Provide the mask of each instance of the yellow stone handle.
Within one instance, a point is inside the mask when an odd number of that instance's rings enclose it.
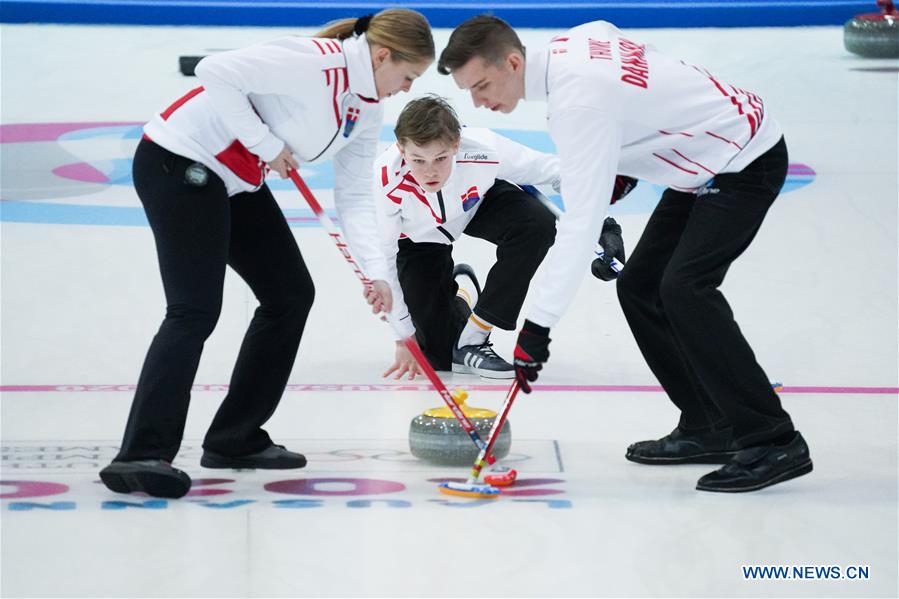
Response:
[[[456,404],[460,406],[464,404],[467,399],[469,394],[466,390],[460,387],[456,387],[451,391],[451,395]]]
[[[467,391],[460,387],[455,387],[450,393],[451,397],[460,408],[467,418],[494,418],[498,415],[494,411],[468,406],[465,402],[469,395]],[[456,418],[447,406],[427,410],[422,414],[425,416],[439,418]]]

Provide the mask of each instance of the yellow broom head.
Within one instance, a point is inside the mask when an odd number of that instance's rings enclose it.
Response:
[[[483,498],[492,499],[500,496],[500,490],[487,484],[479,483],[455,482],[446,482],[439,485],[438,490],[444,494],[478,499]]]

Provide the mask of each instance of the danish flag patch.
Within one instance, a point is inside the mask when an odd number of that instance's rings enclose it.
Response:
[[[477,191],[477,187],[473,186],[465,193],[461,195],[463,211],[467,212],[478,203],[481,199]]]
[[[348,107],[345,119],[345,125],[343,135],[343,137],[348,138],[350,135],[358,119],[360,114],[360,109],[353,107]]]

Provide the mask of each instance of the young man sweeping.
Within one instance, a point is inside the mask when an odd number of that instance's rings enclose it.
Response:
[[[515,356],[516,373],[525,392],[549,356],[549,332],[569,306],[582,279],[589,249],[601,227],[617,172],[667,187],[617,284],[620,302],[643,357],[682,414],[676,429],[661,439],[637,443],[628,448],[627,459],[648,464],[723,463],[723,467],[702,477],[696,485],[699,490],[726,492],[752,491],[811,472],[809,451],[742,334],[719,287],[731,263],[749,246],[784,183],[788,162],[781,128],[758,95],[722,81],[701,67],[662,54],[606,22],[585,23],[553,38],[546,47],[525,50],[514,30],[500,19],[482,14],[457,27],[438,61],[438,71],[452,76],[459,87],[470,92],[474,105],[511,113],[521,99],[546,103],[549,132],[558,150],[566,208],[533,305],[519,335]]]

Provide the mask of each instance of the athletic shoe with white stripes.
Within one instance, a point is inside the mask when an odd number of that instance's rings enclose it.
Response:
[[[453,373],[474,374],[479,375],[483,378],[494,379],[511,379],[515,377],[514,367],[497,355],[493,349],[488,337],[482,345],[469,345],[458,348],[454,348],[452,369]]]

